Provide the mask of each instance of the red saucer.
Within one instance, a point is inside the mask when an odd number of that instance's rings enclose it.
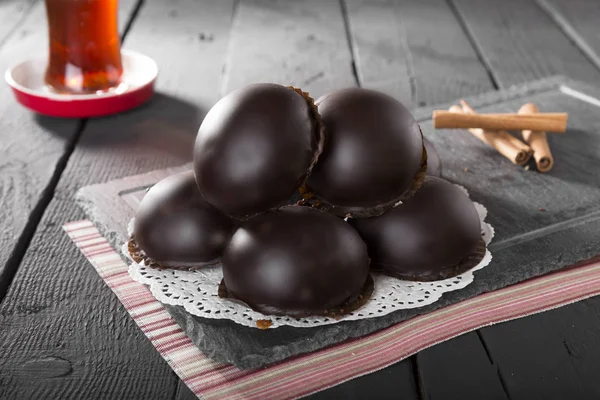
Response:
[[[8,69],[5,74],[5,80],[12,89],[18,102],[34,111],[44,115],[58,117],[75,118],[96,117],[119,113],[136,107],[149,100],[154,91],[154,85],[158,72],[158,67],[152,59],[142,54],[128,50],[122,50],[122,62],[123,66],[122,83],[118,87],[106,92],[100,92],[96,94],[61,94],[53,92],[44,84],[44,78],[47,62],[46,58],[33,59],[22,62]]]

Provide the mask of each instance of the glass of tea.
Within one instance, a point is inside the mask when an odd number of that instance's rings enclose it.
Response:
[[[106,91],[119,85],[122,72],[120,45],[117,20],[118,0],[45,0],[49,30],[49,61],[45,77],[45,82],[54,92],[82,94]]]

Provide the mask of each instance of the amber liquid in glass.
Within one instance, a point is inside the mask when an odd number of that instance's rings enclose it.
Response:
[[[55,91],[65,93],[94,93],[98,91],[105,91],[119,85],[122,72],[120,41],[117,22],[118,0],[45,0],[49,29],[49,61],[44,81]]]

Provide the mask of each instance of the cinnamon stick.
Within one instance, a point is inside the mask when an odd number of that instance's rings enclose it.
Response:
[[[433,114],[434,128],[438,129],[449,128],[478,128],[492,131],[495,130],[528,130],[560,133],[564,133],[566,129],[568,114],[564,113],[510,114],[458,114],[443,110],[435,110]]]
[[[473,128],[468,131],[479,139],[497,150],[501,154],[512,162],[517,165],[523,165],[531,158],[531,151],[521,149],[515,146],[507,136],[512,136],[506,132],[499,132],[501,133],[492,132],[477,128]],[[456,104],[449,108],[449,112],[457,114],[464,114],[465,110]]]
[[[538,171],[543,173],[551,170],[554,164],[554,160],[549,147],[546,133],[542,131],[522,130],[523,139],[530,145],[533,151],[533,156],[536,162]],[[518,114],[534,114],[539,112],[538,107],[532,103],[527,103],[519,109]]]
[[[527,152],[531,154],[533,151],[531,147],[524,143],[520,140],[503,129],[498,131],[492,131],[494,132],[486,131],[490,134],[498,134],[502,135],[504,139],[508,141],[514,146],[519,149]],[[464,100],[460,100],[460,103],[465,113],[477,115],[477,112]]]

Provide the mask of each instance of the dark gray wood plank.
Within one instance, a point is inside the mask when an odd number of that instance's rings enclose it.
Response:
[[[39,220],[51,197],[57,179],[64,168],[64,164],[80,128],[80,122],[76,120],[63,120],[38,116],[16,103],[8,86],[3,84],[0,88],[0,188],[0,218],[3,222],[0,226],[0,299],[2,299]],[[20,6],[12,2],[0,3],[0,43],[3,30],[10,24],[7,15],[14,14],[15,29],[0,50],[0,72],[26,57],[37,57],[47,51],[47,25],[44,2],[40,1],[31,5],[24,1]],[[123,0],[119,10],[121,31],[124,31],[138,0]],[[23,21],[18,12],[27,16]]]
[[[600,6],[596,0],[536,0],[541,8],[545,10],[548,14],[571,40],[588,58],[598,68],[600,68],[600,31],[598,28],[598,22],[600,19]]]
[[[362,86],[379,90],[389,93],[410,106],[423,106],[444,102],[464,96],[494,89],[486,71],[452,10],[446,2],[437,0],[414,1],[406,0],[397,1],[393,0],[346,0],[348,20],[359,79]]]
[[[78,126],[78,122],[37,117],[16,102],[9,87],[3,83],[0,87],[0,185],[0,258],[0,299],[2,298],[28,241],[23,232],[35,230],[35,225],[28,224],[31,214],[44,195],[43,192],[50,182],[64,152],[65,148],[74,137]],[[0,72],[4,70],[25,57],[39,54],[46,50],[47,43],[46,20],[44,3],[38,1],[30,11],[26,18],[0,49]],[[38,219],[43,207],[37,209],[37,215],[33,219]],[[43,146],[31,145],[35,143],[43,143]]]
[[[233,29],[225,79],[223,83],[222,94],[253,82],[272,82],[300,87],[316,98],[332,90],[355,85],[352,69],[352,61],[345,34],[343,19],[338,1],[307,0],[303,1],[269,0],[248,0],[239,3]]]
[[[414,379],[410,379],[416,375],[409,358],[379,371],[351,380],[340,385],[306,397],[312,400],[328,400],[345,399],[349,400],[376,399],[420,399],[417,383]]]
[[[53,199],[47,208],[5,300],[0,306],[0,373],[2,379],[2,394],[8,398],[130,398],[161,399],[174,397],[178,379],[123,309],[119,302],[60,229],[63,222],[84,217],[73,201],[74,192],[80,187],[91,183],[185,162],[191,158],[191,146],[203,111],[216,100],[226,50],[234,1],[203,1],[181,0],[177,2],[145,2],[125,42],[125,46],[146,53],[157,61],[161,68],[157,95],[143,108],[117,116],[89,121],[61,177]],[[199,39],[202,32],[210,32],[214,38],[210,41]]]
[[[33,5],[41,0],[4,0],[0,2],[0,47],[4,44],[8,37],[14,32],[18,25],[22,23],[31,10]]]
[[[506,88],[516,84],[557,74],[562,74],[571,78],[593,83],[600,81],[600,73],[542,9],[532,0],[491,0],[487,1],[471,0],[450,0],[456,7],[458,13],[496,81],[499,87]]]
[[[30,31],[19,27],[34,9],[44,8],[44,0],[2,0],[0,3],[0,48],[16,30],[19,29],[19,34],[24,36],[28,35]],[[137,0],[119,0],[119,27],[122,32],[129,19],[130,16],[139,1]],[[44,22],[43,26],[36,26],[37,33],[47,37],[46,26]],[[26,52],[21,56],[27,56]]]
[[[508,399],[496,366],[493,361],[488,358],[485,347],[479,338],[477,332],[472,332],[419,352],[416,356],[423,393],[423,397],[427,399],[453,399],[462,400],[468,393],[468,398],[479,399]]]
[[[548,312],[482,329],[484,340],[498,366],[510,398],[516,400],[537,398],[544,399],[600,399],[600,386],[598,382],[598,365],[600,361],[600,297],[595,297],[590,299]]]

